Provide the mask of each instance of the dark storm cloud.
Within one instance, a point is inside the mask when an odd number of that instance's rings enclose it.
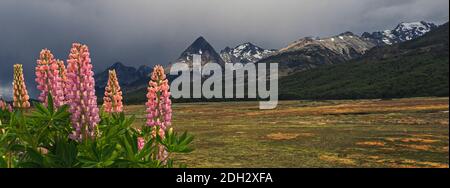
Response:
[[[0,0],[0,88],[9,87],[11,83],[12,66],[15,62],[24,64],[27,82],[30,88],[34,88],[34,76],[33,72],[35,61],[42,47],[52,49],[57,58],[66,59],[71,42],[78,41],[89,45],[96,71],[100,71],[116,61],[120,61],[132,66],[162,64],[174,60],[196,37],[203,35],[218,51],[226,46],[233,46],[243,42],[250,41],[266,48],[279,48],[301,37],[308,36],[328,36],[349,30],[359,34],[364,31],[371,31],[394,27],[398,22],[423,20],[441,23],[447,21],[449,16],[448,0],[296,0],[125,0]]]

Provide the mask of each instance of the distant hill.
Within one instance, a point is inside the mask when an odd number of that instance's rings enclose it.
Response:
[[[96,81],[96,94],[99,100],[101,101],[104,94],[104,90],[106,86],[108,79],[109,73],[108,75],[108,70],[116,70],[119,81],[121,88],[124,93],[131,92],[143,88],[145,88],[148,82],[150,73],[151,73],[152,69],[150,66],[143,65],[136,69],[137,68],[126,66],[120,62],[116,62],[111,66],[104,71],[95,75],[94,77]]]
[[[140,79],[148,77],[151,71],[151,68],[147,66],[142,66],[137,69],[133,67],[126,66],[122,63],[120,62],[116,62],[111,66],[104,71],[100,73],[95,75],[94,77],[96,81],[96,86],[102,88],[106,86],[108,79],[108,71],[111,70],[116,70],[117,73],[119,78],[119,83],[120,81],[121,85],[127,86],[132,84]]]
[[[371,98],[391,98],[410,97],[433,96],[449,96],[449,25],[447,23],[416,39],[392,45],[373,48],[360,58],[346,63],[326,66],[281,78],[280,83],[280,88],[283,99],[348,99]]]

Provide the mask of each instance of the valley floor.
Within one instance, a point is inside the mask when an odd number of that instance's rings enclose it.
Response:
[[[184,104],[174,104],[173,126],[175,130],[182,131],[186,130],[196,136],[193,145],[196,150],[188,155],[175,156],[190,167],[387,167],[391,168],[416,167],[449,168],[449,98],[410,98],[408,99],[380,100],[309,101],[281,101],[277,109],[273,110],[259,110],[257,102],[188,103]],[[126,106],[126,113],[138,116],[136,127],[144,123],[144,106]]]

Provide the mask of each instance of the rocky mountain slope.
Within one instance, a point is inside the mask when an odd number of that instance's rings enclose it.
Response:
[[[227,47],[220,52],[220,54],[223,60],[227,63],[254,63],[258,61],[276,51],[277,50],[267,50],[253,44],[249,42],[241,44],[233,48]]]
[[[417,38],[423,35],[438,27],[433,23],[422,21],[419,22],[414,22],[406,23],[404,22],[397,25],[394,29],[390,30],[379,31],[371,33],[366,32],[362,34],[362,37],[372,41],[378,45],[391,45],[396,43],[403,42]]]
[[[298,40],[281,49],[273,54],[257,62],[260,63],[279,63],[280,71],[280,75],[288,75],[297,72],[306,70],[324,65],[340,63],[360,57],[367,51],[375,46],[375,44],[368,40],[366,40],[350,32],[346,32],[335,36],[324,38],[313,38],[309,37]]]

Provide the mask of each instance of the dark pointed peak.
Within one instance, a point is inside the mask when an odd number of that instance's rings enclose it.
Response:
[[[204,37],[202,36],[198,37],[193,43],[193,44],[197,44],[208,43]]]
[[[199,37],[183,52],[181,56],[183,57],[187,55],[194,54],[202,54],[203,52],[210,53],[217,53],[211,45],[211,44],[206,41],[203,37]]]
[[[213,49],[213,48],[210,43],[206,41],[206,39],[201,36],[200,36],[187,48],[190,50],[187,50],[192,52],[190,53],[198,53],[198,50],[208,50]],[[195,52],[193,51],[191,50],[195,50]]]
[[[192,54],[201,54],[203,55],[202,59],[207,59],[211,61],[212,62],[223,63],[223,61],[220,56],[215,50],[213,46],[209,43],[208,43],[204,37],[200,36],[180,55],[177,61],[188,61],[192,58]]]

